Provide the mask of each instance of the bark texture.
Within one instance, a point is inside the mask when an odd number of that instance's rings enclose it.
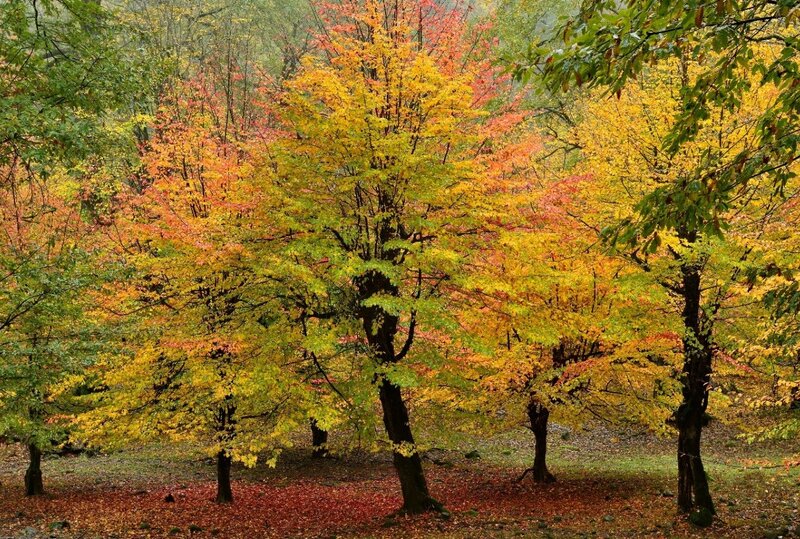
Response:
[[[34,444],[29,444],[29,466],[25,475],[25,492],[26,496],[37,496],[44,494],[41,466],[42,451]]]

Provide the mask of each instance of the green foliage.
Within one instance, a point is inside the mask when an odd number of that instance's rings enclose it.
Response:
[[[71,414],[81,411],[79,395],[87,386],[86,371],[109,346],[110,334],[96,314],[92,314],[92,297],[107,276],[99,275],[92,255],[78,248],[66,246],[44,246],[41,251],[31,253],[22,261],[17,257],[0,259],[5,282],[2,292],[2,325],[0,349],[0,435],[47,450],[65,440]]]
[[[664,150],[672,154],[696,140],[708,122],[717,116],[717,110],[735,114],[755,88],[767,86],[775,90],[776,96],[758,112],[756,118],[757,144],[732,153],[703,155],[681,184],[657,189],[640,203],[640,211],[653,214],[650,226],[676,229],[684,225],[705,233],[721,233],[725,228],[723,215],[752,180],[766,174],[780,191],[795,174],[791,166],[797,154],[797,138],[790,126],[796,123],[798,117],[796,44],[797,37],[793,21],[797,14],[792,3],[730,2],[722,1],[712,4],[696,1],[686,3],[629,1],[622,4],[603,0],[585,2],[579,14],[563,25],[559,37],[565,43],[557,48],[544,45],[531,50],[526,63],[517,66],[519,77],[539,66],[553,88],[575,85],[601,86],[610,94],[618,94],[653,63],[679,61],[683,66],[679,101],[671,131],[663,139]],[[695,73],[690,76],[687,65],[696,66]]]
[[[137,75],[117,41],[117,22],[95,2],[21,1],[13,0],[0,5],[0,182],[1,227],[0,260],[3,282],[0,312],[0,433],[46,450],[63,441],[70,416],[77,411],[73,396],[85,389],[85,370],[95,362],[108,343],[111,329],[103,327],[102,315],[94,310],[92,302],[98,290],[116,271],[113,263],[87,239],[90,228],[83,217],[97,217],[88,214],[83,183],[93,176],[95,153],[103,153],[112,138],[121,141],[105,123],[125,101]]]
[[[0,77],[0,166],[24,166],[31,175],[46,176],[54,162],[73,162],[90,154],[101,137],[102,123],[105,112],[125,103],[126,93],[137,82],[135,70],[131,70],[116,39],[118,27],[115,20],[93,1],[61,2],[57,1],[31,2],[24,0],[11,0],[0,5],[0,63],[2,70]]]

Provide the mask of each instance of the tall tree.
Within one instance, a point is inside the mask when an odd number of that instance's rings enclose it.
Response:
[[[468,41],[460,41],[464,31],[462,14],[420,2],[370,2],[353,14],[334,9],[323,42],[325,59],[308,58],[296,78],[289,82],[283,110],[287,134],[281,141],[275,162],[275,183],[283,193],[292,236],[290,252],[346,292],[339,327],[361,342],[370,361],[361,370],[376,386],[403,494],[403,510],[412,513],[441,509],[441,505],[431,497],[411,427],[404,387],[420,382],[414,366],[434,367],[445,359],[436,351],[453,331],[444,304],[443,287],[461,272],[458,251],[460,238],[473,232],[479,224],[480,200],[487,187],[478,173],[481,146],[492,142],[480,138],[481,103],[490,98],[473,91],[492,87],[491,70],[485,72],[486,64],[472,62]]]
[[[282,368],[293,328],[270,316],[271,310],[280,308],[269,290],[269,279],[257,270],[263,265],[269,273],[271,261],[258,249],[257,239],[270,228],[268,215],[260,213],[267,192],[254,176],[250,156],[263,145],[262,123],[228,131],[227,95],[201,77],[180,85],[174,95],[164,96],[154,136],[142,156],[144,172],[120,197],[115,226],[109,230],[109,237],[133,273],[120,283],[112,299],[109,311],[132,317],[135,335],[118,355],[99,367],[106,390],[96,395],[96,409],[81,418],[86,437],[113,447],[164,435],[174,439],[194,441],[217,462],[217,502],[233,502],[230,475],[232,460],[253,466],[261,450],[271,450],[273,463],[290,430],[304,417],[305,386],[297,381],[292,370]]]
[[[0,333],[3,378],[0,393],[0,431],[28,445],[32,461],[26,478],[26,494],[34,495],[42,492],[41,454],[64,440],[68,381],[80,376],[93,359],[99,342],[93,320],[88,316],[90,291],[100,285],[104,271],[91,265],[97,260],[89,239],[90,182],[110,143],[131,147],[124,137],[113,137],[105,123],[112,111],[124,104],[138,72],[126,59],[117,41],[118,23],[94,1],[44,2],[13,0],[0,5],[0,206],[0,225],[4,231],[0,249],[3,282]]]
[[[0,345],[0,434],[28,447],[30,463],[25,479],[26,495],[37,495],[43,492],[41,461],[42,455],[65,441],[69,430],[69,417],[79,409],[74,395],[87,370],[107,344],[107,336],[92,313],[92,297],[105,279],[96,252],[88,247],[87,231],[80,217],[80,201],[75,193],[65,201],[51,192],[56,189],[56,178],[50,177],[48,188],[38,185],[32,190],[17,185],[13,193],[22,200],[37,199],[37,207],[26,204],[15,205],[12,196],[5,192],[0,200],[3,216],[2,227],[11,243],[0,256],[4,285],[0,294],[2,299]]]
[[[780,204],[768,182],[754,182],[718,216],[705,215],[706,193],[693,188],[693,173],[709,155],[722,159],[758,145],[751,118],[775,97],[770,87],[751,93],[735,115],[717,108],[717,121],[703,125],[691,144],[682,146],[676,154],[663,148],[663,141],[674,125],[669,121],[680,104],[682,89],[693,79],[695,67],[684,62],[675,62],[645,71],[639,82],[626,88],[616,100],[587,105],[587,120],[575,130],[588,168],[599,180],[613,183],[595,204],[599,212],[607,204],[605,236],[609,242],[672,295],[682,327],[683,365],[681,379],[683,399],[674,416],[678,432],[679,507],[697,523],[709,524],[714,508],[700,451],[702,430],[707,421],[714,358],[718,345],[719,323],[727,309],[738,308],[737,284],[757,254],[753,243],[762,235],[764,225],[774,217],[774,209]],[[725,240],[712,232],[721,222],[728,223],[729,234]],[[630,202],[627,209],[618,205],[626,197]],[[616,217],[622,224],[611,225]],[[609,125],[616,126],[612,135]]]
[[[505,421],[495,419],[495,425],[513,429],[525,418],[534,436],[535,457],[529,472],[535,482],[552,482],[555,478],[546,463],[548,425],[551,415],[560,423],[586,429],[599,422],[663,434],[668,432],[666,421],[676,403],[677,387],[671,380],[679,364],[673,350],[680,339],[672,322],[650,314],[668,308],[668,298],[656,285],[641,277],[634,264],[602,249],[597,200],[593,199],[609,187],[578,170],[566,170],[547,162],[557,159],[549,148],[540,148],[528,157],[537,173],[529,176],[527,189],[517,191],[514,202],[494,240],[474,256],[471,304],[462,321],[474,334],[482,335],[496,347],[493,353],[473,359],[487,369],[481,380],[482,391],[476,398],[482,407],[490,412],[502,405]]]

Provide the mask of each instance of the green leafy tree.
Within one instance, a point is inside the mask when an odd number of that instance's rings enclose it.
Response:
[[[0,249],[3,282],[0,333],[3,378],[0,393],[0,431],[28,445],[32,461],[26,479],[26,493],[33,495],[42,493],[40,455],[64,440],[70,381],[79,380],[84,369],[94,360],[99,344],[97,320],[88,314],[90,291],[99,287],[106,270],[92,265],[100,259],[88,238],[91,200],[87,189],[97,154],[101,154],[115,137],[104,123],[110,113],[122,105],[137,74],[119,46],[116,22],[95,2],[22,1],[14,0],[0,4],[0,179],[3,238]]]
[[[563,24],[557,40],[563,42],[554,47],[545,43],[531,48],[526,60],[517,65],[517,74],[524,78],[541,69],[553,88],[577,85],[600,86],[612,94],[619,92],[651,63],[677,60],[697,66],[694,74],[681,89],[674,122],[664,141],[665,149],[674,154],[680,147],[693,141],[720,109],[734,114],[753,89],[765,85],[775,90],[777,97],[757,112],[754,126],[758,135],[755,144],[730,155],[709,154],[697,162],[689,178],[691,187],[704,195],[703,205],[695,204],[696,216],[692,225],[703,232],[718,232],[725,226],[720,217],[752,179],[766,174],[779,189],[796,174],[791,166],[797,155],[798,96],[800,75],[797,57],[797,7],[793,2],[727,1],[675,3],[665,0],[657,2],[591,0],[583,3],[579,13]],[[664,225],[677,228],[682,208],[674,204],[663,211]],[[650,196],[651,207],[655,208],[669,193]]]
[[[75,393],[80,391],[87,370],[96,360],[107,344],[108,336],[96,315],[91,315],[92,294],[102,282],[92,254],[71,244],[74,240],[68,235],[75,231],[68,225],[56,244],[52,235],[46,245],[36,245],[21,261],[19,257],[0,256],[5,285],[1,291],[3,327],[0,343],[0,435],[27,445],[31,462],[25,477],[26,495],[37,495],[43,492],[41,455],[66,441],[72,416],[82,409]]]

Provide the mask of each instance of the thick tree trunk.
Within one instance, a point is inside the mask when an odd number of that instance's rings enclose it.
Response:
[[[683,317],[685,334],[683,339],[684,357],[682,384],[683,401],[676,413],[676,422],[679,430],[678,457],[679,482],[678,489],[678,504],[681,511],[689,513],[696,510],[707,513],[708,520],[715,512],[701,456],[701,437],[707,405],[712,369],[712,321],[706,318],[701,309],[701,275],[699,266],[684,263],[681,267],[684,299]]]
[[[217,456],[217,491],[216,502],[221,504],[233,502],[233,498],[230,479],[231,465],[231,457],[223,451],[220,451]]]
[[[423,469],[421,459],[417,451],[410,426],[408,411],[402,396],[401,388],[385,377],[376,377],[376,381],[379,385],[379,395],[383,413],[384,424],[389,438],[393,445],[393,462],[400,480],[404,503],[401,512],[413,514],[434,510],[439,512],[443,509],[442,505],[430,496]],[[386,311],[378,306],[362,306],[359,314],[368,342],[378,363],[385,366],[394,364],[401,360],[410,348],[413,337],[413,324],[400,353],[395,352],[394,340],[398,331],[399,317]],[[398,296],[397,287],[384,275],[378,272],[370,272],[356,280],[361,297],[365,300],[379,294]]]
[[[702,412],[698,418],[693,417],[687,418],[684,424],[680,426],[679,433],[678,459],[679,473],[678,502],[680,510],[687,513],[695,509],[707,509],[711,515],[715,513],[707,479],[700,453],[700,448],[702,417]],[[698,415],[692,412],[688,413],[693,416]]]
[[[549,410],[539,402],[533,401],[528,405],[528,414],[535,440],[535,451],[533,467],[531,469],[534,482],[541,483],[551,483],[555,481],[555,477],[549,472],[546,462],[547,442],[547,431],[549,416]]]
[[[29,464],[25,477],[25,492],[26,496],[36,496],[44,494],[41,466],[42,451],[34,444],[29,444],[28,448],[30,457]]]
[[[393,457],[393,462],[400,481],[404,503],[401,511],[412,514],[416,514],[431,510],[442,510],[442,505],[430,496],[419,454],[417,453],[409,423],[407,408],[403,400],[400,387],[383,378],[379,390],[384,422],[387,433],[394,446]]]
[[[324,458],[330,455],[327,447],[328,437],[328,431],[320,428],[315,419],[311,419],[312,445],[312,458]]]

